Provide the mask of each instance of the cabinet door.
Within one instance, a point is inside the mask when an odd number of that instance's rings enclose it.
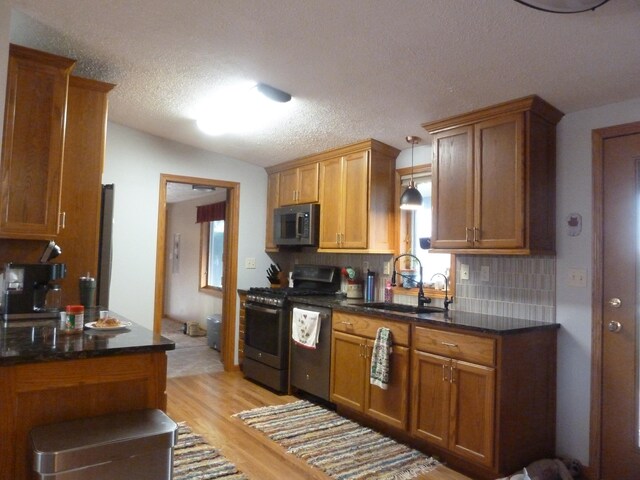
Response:
[[[343,180],[342,184],[344,220],[342,226],[343,237],[341,244],[341,248],[366,249],[368,245],[368,229],[369,205],[368,201],[369,169],[369,151],[351,154],[344,157]]]
[[[65,223],[58,236],[58,242],[68,256],[66,277],[61,281],[63,294],[63,304],[73,304],[79,302],[79,289],[78,278],[87,274],[96,277],[98,273],[98,262],[101,200],[101,186],[106,134],[108,93],[114,85],[93,80],[71,77],[69,81],[69,88],[65,142],[64,166],[62,185],[61,209],[64,215]]]
[[[451,401],[451,420],[449,448],[461,456],[471,459],[475,462],[492,467],[493,461],[495,394],[495,369],[466,362],[453,360],[452,364],[451,375],[452,396]]]
[[[0,166],[0,236],[12,238],[37,239],[50,239],[58,234],[63,153],[68,77],[74,61],[17,46],[11,45],[9,59],[2,159]]]
[[[340,246],[342,232],[341,227],[344,216],[342,188],[342,157],[337,157],[321,162],[320,167],[320,183],[321,187],[320,194],[320,221],[319,248],[337,248]]]
[[[364,412],[365,389],[364,378],[366,371],[365,351],[366,345],[366,340],[359,336],[339,332],[334,330],[332,335],[331,388],[330,398],[332,402],[346,406],[360,412]]]
[[[269,175],[268,180],[267,203],[266,222],[265,244],[265,248],[267,251],[272,250],[277,250],[278,248],[274,241],[274,226],[273,221],[274,213],[274,209],[279,207],[279,189],[280,173],[276,173]]]
[[[298,177],[298,169],[293,169],[280,172],[279,175],[279,202],[280,206],[292,205],[297,203]]]
[[[366,402],[365,413],[370,416],[402,430],[406,430],[408,422],[409,369],[409,349],[405,347],[394,345],[390,358],[389,384],[386,390],[370,384],[369,377],[371,357],[374,341],[368,340],[369,361],[367,363],[366,380]]]
[[[476,248],[517,248],[524,247],[525,212],[524,189],[526,172],[524,166],[524,114],[520,113],[476,123],[474,132],[475,144],[475,212],[474,235]]]
[[[444,448],[448,448],[449,442],[449,427],[450,397],[450,359],[436,355],[414,350],[412,361],[412,399],[411,432],[414,436],[428,441]]]
[[[302,166],[298,168],[298,203],[313,203],[318,202],[319,191],[318,187],[319,179],[319,166],[317,162],[309,165]]]
[[[473,127],[464,127],[451,130],[435,135],[433,143],[432,196],[433,207],[432,248],[468,248],[473,246],[473,227],[474,223],[473,192]]]

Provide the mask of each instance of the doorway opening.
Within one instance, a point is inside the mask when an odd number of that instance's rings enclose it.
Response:
[[[219,272],[220,283],[216,293],[221,296],[221,327],[220,358],[226,370],[235,370],[236,320],[237,258],[239,207],[239,184],[234,182],[166,174],[161,174],[159,196],[156,271],[154,316],[154,332],[161,333],[167,298],[167,287],[165,281],[168,271],[180,270],[180,260],[181,242],[180,235],[168,235],[167,193],[168,189],[186,186],[191,189],[194,185],[201,189],[208,189],[212,192],[216,190],[226,192],[224,203],[224,235],[222,239],[222,266]],[[197,275],[207,275],[206,269],[201,269]],[[168,246],[173,257],[166,254]],[[202,291],[202,279],[199,279],[200,291]],[[205,281],[205,288],[211,287]]]

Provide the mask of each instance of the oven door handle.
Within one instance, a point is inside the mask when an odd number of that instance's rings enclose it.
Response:
[[[278,314],[278,310],[270,308],[260,306],[251,304],[246,304],[244,309],[250,309],[266,313],[273,314]]]

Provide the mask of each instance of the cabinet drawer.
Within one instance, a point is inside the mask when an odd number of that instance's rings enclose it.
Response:
[[[409,341],[410,323],[397,322],[371,317],[334,311],[332,318],[332,326],[334,330],[357,335],[368,338],[375,339],[378,328],[385,327],[391,329],[393,343],[398,345],[409,346]]]
[[[416,326],[414,336],[414,349],[423,351],[489,366],[495,366],[495,340],[488,338],[453,332],[449,332]]]

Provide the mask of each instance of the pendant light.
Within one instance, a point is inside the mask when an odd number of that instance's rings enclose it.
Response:
[[[407,136],[406,141],[412,145],[411,150],[411,174],[409,186],[407,188],[403,193],[400,199],[400,209],[407,210],[416,210],[422,207],[422,196],[416,188],[413,180],[414,150],[415,144],[419,143],[421,139],[416,136]]]

